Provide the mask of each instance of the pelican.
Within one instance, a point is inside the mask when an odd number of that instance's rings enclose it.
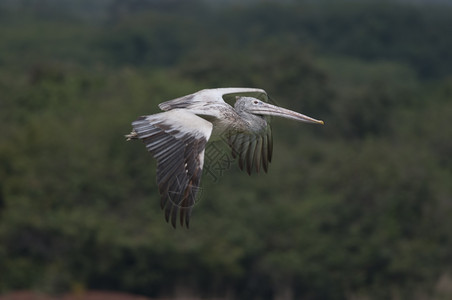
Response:
[[[199,187],[203,168],[206,143],[224,138],[232,150],[232,158],[238,158],[238,163],[241,170],[246,169],[247,173],[251,174],[253,170],[257,172],[262,168],[266,172],[271,161],[273,144],[271,129],[265,116],[276,116],[308,123],[324,124],[324,122],[290,110],[267,103],[268,97],[266,91],[256,88],[218,88],[214,89],[204,89],[192,94],[161,103],[159,107],[163,112],[139,117],[136,121],[132,122],[132,132],[126,136],[127,140],[138,139],[143,141],[147,149],[157,161],[157,180],[159,192],[161,199],[161,207],[164,211],[166,221],[171,223],[175,229],[179,214],[180,225],[188,228],[192,209],[194,205]],[[224,101],[236,100],[233,107]]]

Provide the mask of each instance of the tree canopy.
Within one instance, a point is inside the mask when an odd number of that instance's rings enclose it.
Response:
[[[0,292],[29,289],[53,293],[83,289],[107,289],[157,297],[189,297],[255,299],[442,299],[452,296],[452,226],[452,66],[451,7],[446,4],[429,5],[367,1],[304,1],[233,3],[216,5],[200,1],[61,1],[0,2],[0,240]],[[170,228],[160,209],[155,178],[155,162],[141,143],[126,143],[124,137],[135,117],[158,112],[158,103],[203,89],[229,86],[263,87],[275,103],[325,121],[323,128],[273,118],[274,156],[267,175],[250,176],[240,171],[227,152],[222,154],[225,161],[210,160],[212,174],[203,173],[202,190],[193,213],[190,230]]]

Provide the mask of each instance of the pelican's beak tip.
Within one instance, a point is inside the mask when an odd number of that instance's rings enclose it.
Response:
[[[324,121],[322,119],[321,121],[320,119],[319,124],[324,125]]]

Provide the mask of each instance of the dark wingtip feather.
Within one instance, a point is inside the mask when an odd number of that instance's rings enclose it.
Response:
[[[237,140],[239,135],[237,133],[236,135],[228,137],[228,143],[231,149],[231,153],[234,160],[235,159],[240,155],[239,150],[237,146]]]
[[[177,218],[178,208],[175,206],[174,205],[171,213],[171,223],[174,228],[176,228],[177,220]]]
[[[246,166],[246,170],[249,175],[251,175],[252,166],[251,162],[247,160]]]
[[[167,202],[167,200],[163,193],[160,191],[161,196],[162,195],[160,199],[160,203],[161,209],[165,209],[164,208]]]
[[[272,158],[273,148],[273,140],[272,135],[270,127],[267,134],[268,141],[268,145],[267,143],[268,149],[268,162],[271,162]]]
[[[254,151],[254,164],[256,173],[259,173],[260,169],[261,159],[262,153],[262,149],[263,139],[261,136],[257,136],[256,139],[256,143]]]
[[[180,226],[182,226],[183,228],[184,224],[184,212],[181,208],[180,213]]]
[[[189,225],[190,211],[191,208],[186,208],[188,209],[184,209],[184,213],[185,223],[186,228],[189,229]],[[184,226],[181,222],[181,226],[183,227]]]
[[[248,144],[245,159],[246,157],[246,165],[247,173],[250,175],[252,171],[253,167],[254,155],[254,150],[256,143],[255,139],[254,137],[250,137],[250,139],[248,142]]]
[[[265,137],[262,137],[262,141],[261,148],[262,146],[261,153],[262,154],[261,156],[263,168],[265,173],[267,173],[268,169],[268,151],[267,147],[268,143],[268,139],[267,136],[263,136]]]
[[[171,204],[166,203],[168,204],[165,207],[164,214],[165,212],[165,218],[166,222],[169,222],[169,218],[171,211]]]

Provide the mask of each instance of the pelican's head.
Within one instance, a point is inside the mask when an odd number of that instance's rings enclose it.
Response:
[[[241,111],[249,113],[256,115],[264,115],[281,117],[303,122],[309,123],[320,124],[324,124],[323,120],[318,120],[296,112],[283,108],[267,103],[255,98],[251,97],[239,97],[239,95],[236,99],[235,108],[237,111]]]

